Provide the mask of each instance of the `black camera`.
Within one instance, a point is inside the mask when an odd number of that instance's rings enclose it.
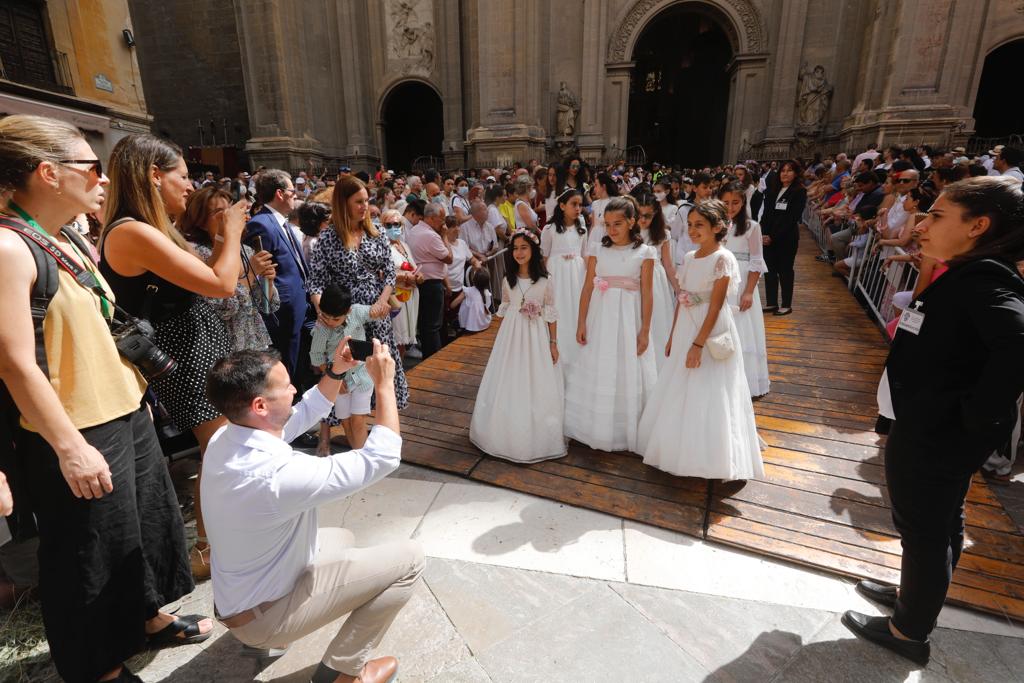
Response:
[[[151,382],[168,376],[177,368],[177,362],[158,347],[151,339],[154,333],[152,325],[145,319],[129,318],[126,322],[111,330],[116,347],[121,355],[135,365],[146,379]]]

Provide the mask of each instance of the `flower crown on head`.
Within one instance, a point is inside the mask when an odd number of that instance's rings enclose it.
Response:
[[[536,245],[540,245],[540,240],[536,234],[524,228],[518,228],[511,233],[510,244],[516,237],[521,236],[529,240]]]

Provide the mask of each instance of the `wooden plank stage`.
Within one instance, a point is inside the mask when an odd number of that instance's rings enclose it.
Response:
[[[474,401],[498,326],[461,338],[409,372],[410,406],[403,412],[404,460],[488,483],[587,508],[847,576],[897,581],[901,548],[890,517],[880,446],[885,442],[872,431],[876,415],[875,392],[888,347],[883,336],[838,278],[831,277],[827,266],[814,260],[817,250],[807,235],[798,256],[794,315],[766,318],[772,393],[755,403],[759,432],[769,445],[765,453],[765,479],[738,484],[672,476],[644,465],[636,454],[598,452],[572,441],[566,458],[523,466],[485,456],[468,441],[468,429]],[[954,578],[948,601],[1024,621],[1024,536],[979,476],[968,494],[967,547]]]

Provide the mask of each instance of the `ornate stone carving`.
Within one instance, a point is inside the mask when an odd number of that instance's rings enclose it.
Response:
[[[560,83],[560,89],[557,95],[557,132],[559,136],[566,137],[573,137],[576,127],[576,120],[579,109],[579,104],[577,99],[573,93],[568,89],[564,81]]]
[[[798,130],[801,135],[812,135],[820,132],[824,124],[833,93],[833,87],[827,80],[824,67],[820,65],[815,66],[812,71],[805,63],[799,76],[800,89],[796,103]]]
[[[388,31],[388,58],[402,73],[428,75],[434,70],[434,56],[433,0],[386,0],[386,12],[390,27]]]
[[[674,0],[636,0],[619,25],[610,37],[607,53],[607,61],[613,63],[629,61],[631,55],[625,53],[630,40],[653,15],[674,4]],[[735,34],[735,28],[741,28],[743,35],[739,40],[738,51],[753,53],[763,52],[765,48],[761,18],[757,9],[749,0],[709,0],[707,4],[719,7],[728,15],[734,15],[739,17],[743,27],[727,27],[728,32]]]

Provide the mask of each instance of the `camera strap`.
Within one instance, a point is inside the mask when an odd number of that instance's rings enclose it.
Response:
[[[81,266],[67,255],[64,251],[53,244],[49,238],[25,224],[5,216],[0,218],[0,228],[8,229],[31,241],[56,260],[57,265],[67,271],[79,285],[89,290],[99,297],[106,318],[110,318],[109,307],[113,307],[118,312],[124,315],[128,314],[108,298],[107,294],[92,271]],[[65,231],[65,236],[74,243],[75,239]],[[87,258],[84,254],[80,254],[83,258]]]

